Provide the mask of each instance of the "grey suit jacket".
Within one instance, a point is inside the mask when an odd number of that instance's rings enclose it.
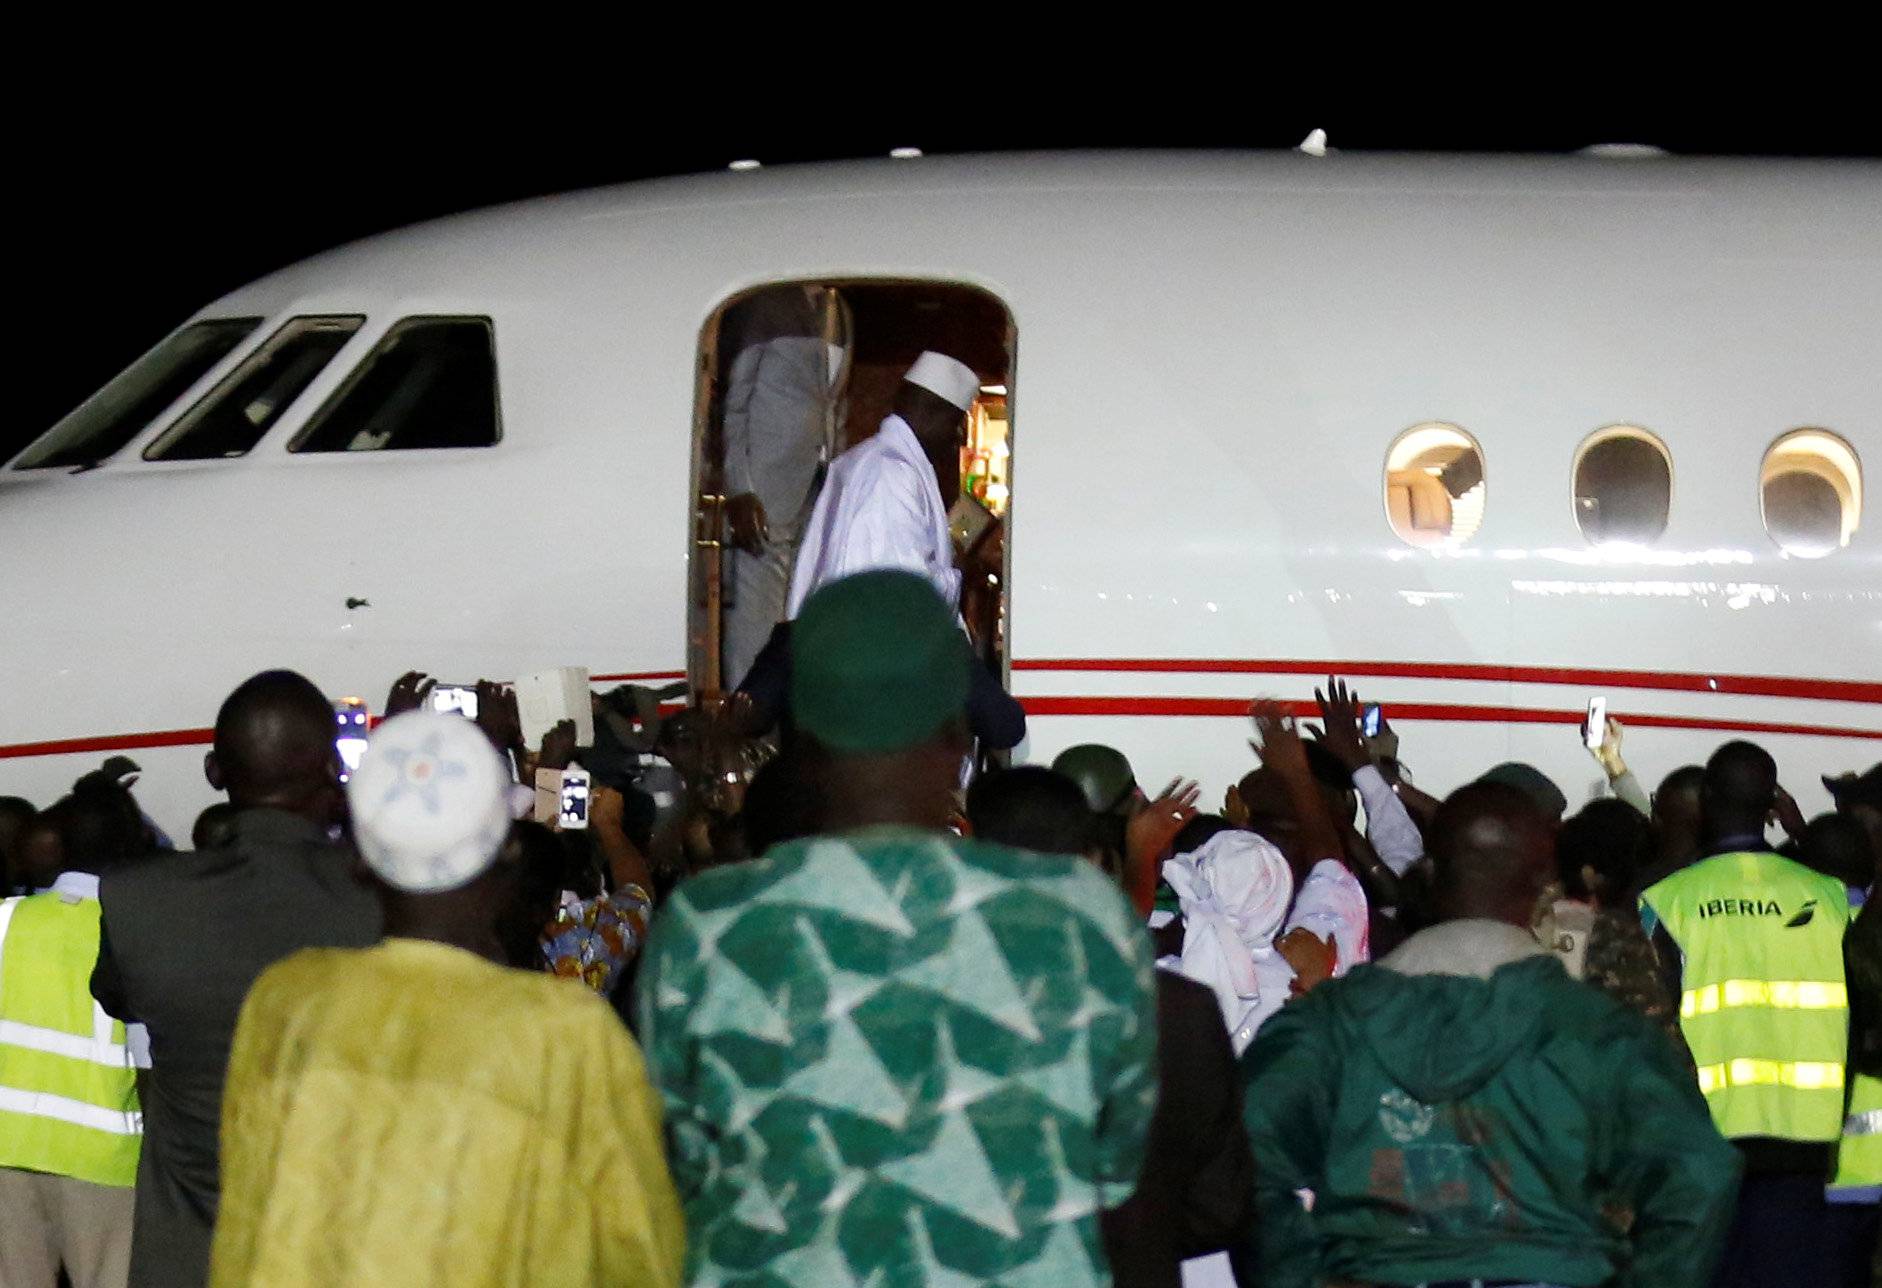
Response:
[[[147,1025],[153,1066],[146,1084],[145,1134],[138,1172],[130,1281],[133,1285],[198,1288],[206,1282],[218,1187],[218,1134],[223,1083],[240,1007],[250,986],[266,967],[306,946],[369,946],[380,939],[381,915],[373,893],[354,879],[351,852],[329,843],[320,828],[295,815],[258,808],[237,816],[234,842],[226,849],[160,856],[107,874],[101,879],[101,947],[91,984],[93,995],[113,1016]]]

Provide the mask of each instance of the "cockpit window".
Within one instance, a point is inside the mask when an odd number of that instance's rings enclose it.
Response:
[[[501,435],[493,325],[488,318],[414,317],[398,321],[328,402],[316,412],[289,450],[297,452],[348,452],[475,447],[494,445]]]
[[[260,318],[209,319],[185,326],[155,346],[42,436],[15,464],[15,470],[94,465],[118,452],[262,324]]]
[[[207,460],[243,456],[252,449],[365,322],[362,316],[311,316],[291,318],[144,452],[147,460]]]

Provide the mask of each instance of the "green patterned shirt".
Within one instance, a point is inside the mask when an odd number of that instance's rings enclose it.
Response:
[[[933,834],[886,830],[780,845],[761,860],[710,871],[683,884],[655,919],[638,983],[637,1015],[651,1075],[665,1102],[670,1163],[686,1210],[688,1283],[746,1288],[891,1288],[985,1284],[1014,1288],[1082,1288],[1110,1283],[1098,1236],[1098,1210],[1126,1199],[1136,1183],[1156,1095],[1153,967],[1148,938],[1121,893],[1093,866]]]

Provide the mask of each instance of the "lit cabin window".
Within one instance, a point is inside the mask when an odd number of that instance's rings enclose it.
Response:
[[[1805,558],[1821,557],[1848,545],[1858,528],[1863,507],[1860,462],[1852,446],[1836,434],[1820,428],[1804,428],[1785,433],[1766,451],[1761,472],[1761,508],[1767,533],[1785,554]]]
[[[16,461],[15,469],[74,467],[99,463],[124,447],[229,354],[260,325],[262,318],[207,319],[181,328],[146,353],[55,426]]]
[[[1584,442],[1576,454],[1573,471],[1575,516],[1583,537],[1593,545],[1629,544],[1646,545],[1655,542],[1666,529],[1670,512],[1672,477],[1672,457],[1657,435],[1632,425],[1614,425],[1597,431]]]
[[[1385,500],[1391,526],[1400,539],[1413,546],[1429,548],[1453,548],[1469,543],[1482,522],[1486,491],[1483,453],[1474,439],[1458,426],[1443,422],[1425,422],[1404,431],[1392,443],[1386,459]]]
[[[488,318],[414,317],[397,322],[295,440],[290,450],[311,453],[479,447],[494,445],[501,438],[493,323]]]
[[[147,460],[211,460],[242,456],[251,451],[365,322],[361,316],[310,316],[292,318],[143,452]]]

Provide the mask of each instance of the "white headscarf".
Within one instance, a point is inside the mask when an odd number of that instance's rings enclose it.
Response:
[[[1167,860],[1162,873],[1178,896],[1186,929],[1181,961],[1183,974],[1210,986],[1216,995],[1237,1053],[1244,1049],[1261,1022],[1285,1001],[1292,970],[1272,945],[1290,905],[1294,886],[1288,863],[1277,848],[1253,832],[1231,831],[1217,834],[1195,852]]]

